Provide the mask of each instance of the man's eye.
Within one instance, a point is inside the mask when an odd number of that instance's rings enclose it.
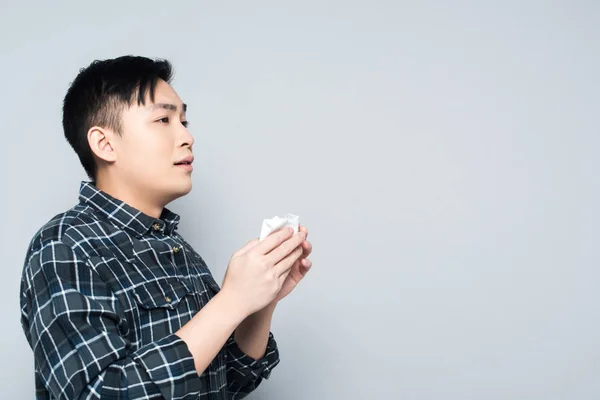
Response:
[[[167,124],[169,123],[169,118],[167,117],[165,117],[160,119],[156,122],[159,122]]]
[[[189,124],[189,122],[187,121],[182,121],[181,124],[185,127],[187,128]]]

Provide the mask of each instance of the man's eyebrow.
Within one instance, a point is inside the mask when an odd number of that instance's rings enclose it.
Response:
[[[150,106],[151,110],[162,109],[170,111],[177,111],[178,107],[174,104],[166,103],[156,103]],[[187,104],[183,103],[182,107],[184,114],[187,110]]]

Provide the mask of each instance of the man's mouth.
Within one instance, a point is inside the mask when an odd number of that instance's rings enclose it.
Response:
[[[192,164],[194,160],[194,156],[192,155],[190,155],[186,157],[175,163],[175,165],[190,165]]]

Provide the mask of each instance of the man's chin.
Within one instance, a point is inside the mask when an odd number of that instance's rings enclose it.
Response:
[[[178,186],[179,187],[174,187],[170,194],[171,201],[173,201],[186,195],[190,193],[192,189],[192,184],[191,179],[187,184],[183,184]]]

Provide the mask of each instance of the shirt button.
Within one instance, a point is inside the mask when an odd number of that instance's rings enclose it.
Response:
[[[178,253],[180,251],[180,247],[176,246],[174,248],[173,246],[173,251],[174,253]]]
[[[156,223],[153,225],[153,229],[156,231],[160,230],[161,227],[160,224]]]
[[[172,299],[168,296],[166,296],[165,299],[166,302],[170,304],[172,301]]]

